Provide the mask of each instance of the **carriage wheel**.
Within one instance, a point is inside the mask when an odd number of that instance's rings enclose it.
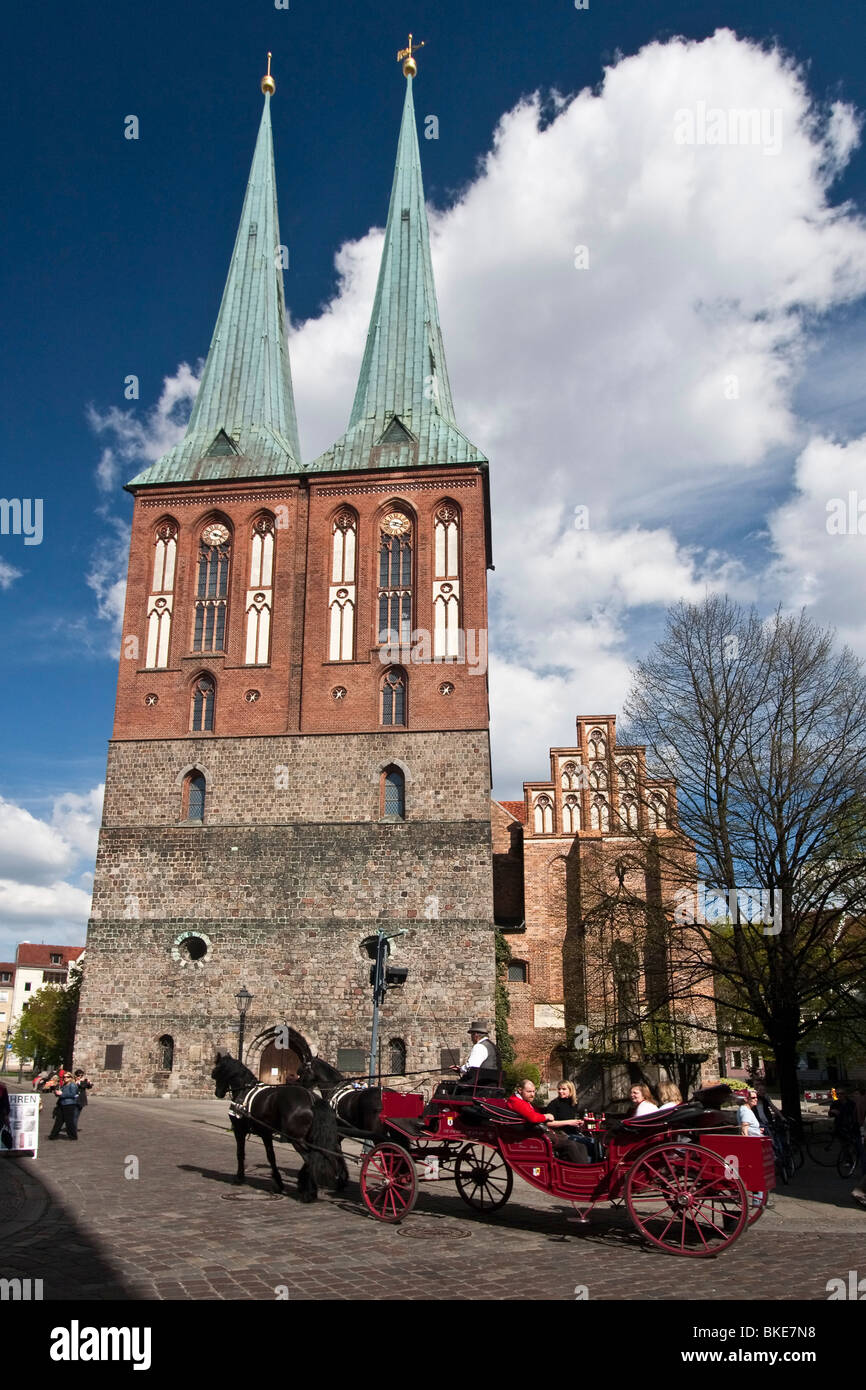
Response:
[[[499,1209],[507,1203],[513,1188],[513,1176],[511,1170],[499,1152],[480,1145],[467,1144],[458,1154],[455,1170],[455,1180],[459,1194],[472,1210],[486,1214]]]
[[[385,1142],[377,1145],[363,1160],[360,1173],[360,1186],[362,1197],[369,1211],[379,1220],[392,1223],[399,1222],[412,1210],[416,1196],[416,1177],[414,1163],[406,1150],[396,1144]]]
[[[729,1170],[720,1156],[696,1144],[665,1143],[650,1149],[640,1156],[629,1170],[625,1191],[630,1216],[636,1227],[650,1242],[670,1253],[695,1257],[715,1255],[728,1247],[739,1237],[747,1222],[750,1199],[740,1178]]]

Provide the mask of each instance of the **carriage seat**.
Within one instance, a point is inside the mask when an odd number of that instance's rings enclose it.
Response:
[[[637,1136],[658,1131],[696,1127],[703,1121],[708,1113],[701,1105],[690,1101],[666,1110],[658,1111],[639,1117],[626,1118],[610,1116],[606,1118],[603,1128],[610,1133],[625,1133]]]

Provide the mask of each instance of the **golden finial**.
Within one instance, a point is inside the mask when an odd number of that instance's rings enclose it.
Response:
[[[417,65],[413,56],[413,51],[425,46],[425,40],[417,44],[413,45],[413,36],[411,32],[408,37],[408,47],[397,52],[397,61],[404,60],[403,65],[403,74],[407,77],[414,77],[417,72]]]
[[[275,82],[271,75],[271,60],[272,54],[268,51],[267,60],[267,72],[261,81],[261,89],[264,94],[272,95],[275,91]]]

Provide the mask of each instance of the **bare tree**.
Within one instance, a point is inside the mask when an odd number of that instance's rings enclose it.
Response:
[[[818,628],[806,615],[774,614],[767,622],[724,597],[709,597],[699,604],[680,604],[669,612],[667,633],[637,669],[625,711],[632,739],[645,744],[654,770],[676,781],[680,831],[694,844],[701,888],[688,883],[684,858],[660,836],[634,835],[666,859],[666,881],[681,880],[667,911],[681,988],[713,1004],[731,1038],[758,1047],[770,1045],[776,1060],[784,1110],[796,1118],[801,1113],[796,1063],[801,1040],[826,1027],[853,1038],[862,1032],[866,947],[866,677],[849,648],[836,649],[832,632]]]

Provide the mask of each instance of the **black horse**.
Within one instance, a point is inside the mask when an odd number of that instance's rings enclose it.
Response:
[[[385,1138],[385,1130],[381,1123],[383,1089],[379,1086],[364,1085],[359,1089],[353,1089],[342,1072],[318,1057],[314,1057],[301,1070],[299,1077],[300,1084],[310,1089],[317,1088],[322,1096],[346,1127],[381,1138]]]
[[[287,1138],[305,1161],[298,1178],[298,1193],[300,1202],[316,1201],[319,1187],[329,1186],[340,1192],[348,1183],[348,1172],[340,1151],[340,1138],[336,1116],[327,1102],[312,1097],[308,1089],[298,1084],[260,1086],[252,1072],[241,1062],[228,1055],[218,1053],[212,1077],[216,1083],[215,1094],[220,1100],[231,1091],[233,1104],[241,1107],[252,1091],[248,1111],[230,1111],[230,1120],[236,1141],[238,1164],[235,1184],[243,1184],[245,1172],[244,1162],[246,1138],[249,1133],[258,1135],[264,1143],[276,1192],[284,1190],[274,1153],[273,1135]]]

